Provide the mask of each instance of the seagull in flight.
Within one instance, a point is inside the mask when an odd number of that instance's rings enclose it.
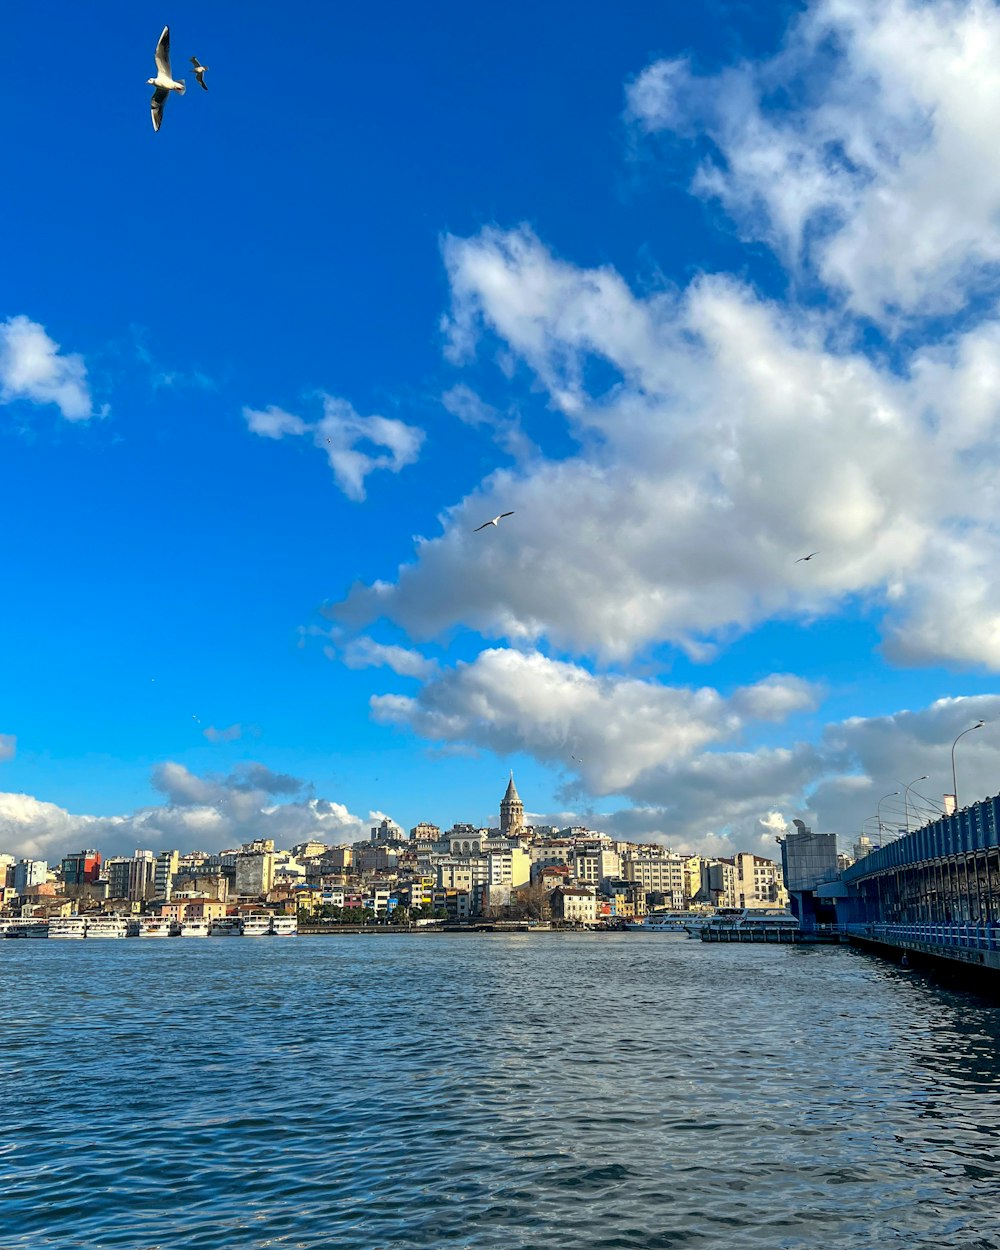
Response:
[[[795,563],[799,562],[808,561],[812,559],[816,555],[820,552],[813,552],[803,557],[801,557],[794,561]]]
[[[164,105],[170,91],[175,91],[180,94],[184,94],[186,87],[184,81],[175,81],[172,76],[170,64],[170,41],[169,26],[164,26],[155,50],[155,59],[157,70],[156,77],[147,79],[147,83],[155,87],[151,102],[151,114],[154,131],[158,131],[161,125]]]
[[[498,515],[480,526],[475,528],[472,532],[478,532],[490,526],[497,527],[500,519],[510,516],[515,514],[512,510]]]
[[[190,60],[194,68],[194,72],[197,80],[202,89],[206,91],[208,90],[207,84],[204,77],[208,67],[201,64],[196,57],[192,56]]]

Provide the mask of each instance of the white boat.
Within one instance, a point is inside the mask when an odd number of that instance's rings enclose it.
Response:
[[[270,935],[271,931],[272,916],[268,913],[251,913],[243,916],[242,934],[246,937],[256,937]]]
[[[0,937],[15,938],[47,938],[49,934],[49,921],[42,919],[29,918],[24,920],[16,918],[4,919],[0,924]]]
[[[800,921],[787,909],[775,907],[762,908],[720,909],[718,914],[710,919],[707,927],[711,929],[775,929],[798,930]]]
[[[180,937],[209,937],[211,928],[210,922],[206,920],[186,920],[181,923]]]
[[[127,919],[115,916],[89,918],[87,925],[86,933],[87,939],[96,938],[127,938],[129,928]]]
[[[687,926],[690,921],[689,913],[680,911],[663,911],[650,913],[640,922],[627,923],[626,928],[630,930],[663,934],[671,936],[687,937],[688,933]]]
[[[139,920],[139,938],[166,938],[174,936],[178,930],[176,923],[172,918],[156,916],[141,916]]]
[[[297,934],[298,917],[287,915],[276,915],[271,918],[270,932],[273,936],[293,936]]]
[[[84,939],[87,934],[88,923],[86,918],[81,916],[68,916],[50,918],[48,929],[50,938],[67,939]]]
[[[210,925],[210,936],[242,936],[242,923],[238,916],[227,916],[214,919]]]

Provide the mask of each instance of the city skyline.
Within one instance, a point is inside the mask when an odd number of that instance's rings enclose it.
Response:
[[[117,0],[100,27],[70,8],[54,26],[30,7],[12,15],[0,78],[19,101],[10,157],[14,180],[0,317],[0,483],[10,516],[5,612],[0,615],[0,851],[48,858],[102,840],[112,851],[254,838],[352,840],[380,818],[447,825],[492,813],[494,779],[514,768],[532,820],[720,855],[766,849],[794,817],[850,841],[877,812],[895,828],[913,813],[884,797],[918,779],[930,805],[952,790],[952,742],[981,718],[987,724],[957,748],[962,802],[995,792],[1000,741],[1000,601],[991,576],[1000,529],[992,466],[1000,416],[995,298],[1000,186],[990,169],[1000,18],[994,8],[896,3],[875,14],[830,0],[760,15],[720,1],[665,16],[648,5],[514,5],[503,27],[450,2],[424,12],[315,14],[308,33],[281,14],[179,3],[169,17],[176,63],[196,52],[211,68],[211,89],[171,100],[161,133],[151,133],[146,82],[164,15]],[[27,48],[44,46],[53,65],[108,64],[101,90],[81,97],[72,74],[53,75],[42,92]],[[298,72],[249,98],[236,74],[260,46]],[[149,274],[150,211],[165,184],[177,190],[156,228],[167,276]]]

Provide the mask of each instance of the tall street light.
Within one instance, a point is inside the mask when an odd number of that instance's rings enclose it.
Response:
[[[955,749],[958,741],[966,734],[984,726],[984,720],[980,719],[978,723],[961,732],[954,741],[951,748],[951,757],[953,777],[953,796],[955,804],[955,810],[958,811],[958,805],[957,782],[955,760]]]
[[[894,791],[882,797],[877,804],[877,812],[876,819],[878,823],[879,845],[882,846],[882,837],[883,827],[880,816],[880,811],[881,803],[890,797],[898,796],[899,791]]]
[[[928,775],[925,774],[915,779],[904,787],[904,812],[906,828],[907,833],[909,833],[908,800],[908,793],[910,788],[920,781],[928,779]]]

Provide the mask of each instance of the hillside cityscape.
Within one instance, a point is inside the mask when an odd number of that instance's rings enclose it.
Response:
[[[133,855],[104,857],[96,847],[65,855],[59,864],[0,854],[3,883],[1,918],[44,922],[75,916],[150,916],[168,923],[209,925],[246,914],[295,917],[299,923],[401,923],[490,919],[553,921],[577,925],[612,925],[664,909],[770,908],[788,905],[787,866],[748,851],[721,858],[676,852],[662,845],[627,842],[584,827],[533,826],[525,824],[524,807],[511,774],[495,828],[460,823],[445,831],[430,823],[419,823],[407,832],[385,817],[366,840],[335,846],[309,840],[281,850],[268,838],[217,851],[137,850]],[[811,854],[819,837],[834,872],[852,861],[837,852],[835,835],[813,835],[798,821],[800,839],[807,835]],[[855,847],[856,858],[867,853],[871,844],[863,837]]]

